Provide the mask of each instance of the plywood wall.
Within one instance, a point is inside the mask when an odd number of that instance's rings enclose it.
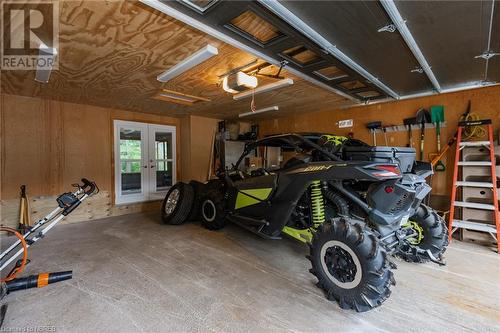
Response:
[[[1,181],[2,221],[8,223],[14,217],[16,210],[12,205],[18,205],[19,185],[24,184],[28,187],[29,195],[40,202],[41,197],[48,197],[53,207],[55,196],[71,189],[71,183],[77,182],[83,177],[96,181],[101,190],[100,200],[94,201],[98,208],[88,207],[76,220],[82,220],[111,215],[118,215],[129,212],[135,212],[151,205],[128,205],[117,207],[113,206],[114,188],[113,157],[113,120],[117,119],[171,125],[177,126],[177,141],[181,142],[180,119],[157,115],[134,112],[13,95],[0,95],[1,117]],[[178,144],[177,154],[178,170],[177,179],[181,178],[181,148]]]
[[[414,116],[417,110],[422,107],[428,108],[433,105],[444,105],[447,126],[442,132],[442,142],[445,143],[454,134],[459,116],[466,110],[468,101],[471,100],[472,106],[472,111],[482,118],[492,118],[495,130],[500,129],[500,86],[491,87],[412,99],[381,104],[377,104],[347,109],[329,109],[315,110],[299,115],[271,120],[264,120],[259,122],[261,136],[278,133],[311,131],[320,132],[337,133],[341,135],[345,135],[352,131],[355,137],[371,144],[372,138],[370,133],[365,127],[366,123],[377,120],[382,121],[384,125],[403,124],[403,119]],[[452,149],[444,159],[447,166],[447,173],[436,173],[433,179],[434,194],[449,195],[451,184],[454,154]],[[436,151],[435,129],[427,129],[424,154],[427,159],[429,154]],[[400,146],[405,146],[409,140],[407,132],[388,133],[389,145]],[[338,129],[337,121],[344,119],[354,119],[354,127],[350,129]],[[413,133],[414,141],[418,143],[419,130],[415,129]],[[378,144],[384,144],[383,135],[378,134]]]
[[[183,172],[182,177],[183,181],[197,180],[203,182],[207,180],[209,170],[210,156],[215,133],[217,129],[217,124],[219,120],[215,119],[197,116],[189,116],[181,120],[182,138],[182,148],[184,152],[184,158],[182,164]]]

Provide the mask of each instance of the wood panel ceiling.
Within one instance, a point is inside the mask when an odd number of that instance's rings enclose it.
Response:
[[[234,101],[231,94],[224,92],[220,86],[219,76],[235,68],[249,63],[256,58],[135,1],[60,1],[59,71],[53,71],[48,84],[42,84],[34,81],[35,71],[2,71],[1,80],[2,93],[30,96],[143,112],[179,116],[191,114],[209,117],[229,119],[250,110],[250,99]],[[267,118],[321,109],[334,108],[353,103],[344,98],[291,75],[284,70],[281,75],[294,79],[295,85],[255,96],[256,107],[260,108],[277,105],[281,108],[279,112],[258,116]],[[181,61],[208,43],[219,48],[218,55],[166,83],[157,82],[156,76]],[[162,88],[210,99],[212,102],[201,102],[191,106],[171,104],[153,98]],[[260,85],[273,82],[273,78],[259,78]],[[268,68],[268,72],[276,72],[278,68]]]

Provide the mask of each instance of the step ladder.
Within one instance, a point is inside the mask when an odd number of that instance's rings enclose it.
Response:
[[[496,167],[495,168],[496,160],[494,150],[494,144],[492,123],[490,119],[485,120],[469,121],[459,122],[458,126],[456,150],[451,199],[448,228],[450,241],[453,233],[460,228],[465,229],[486,232],[490,234],[497,242],[497,252],[500,253],[500,225],[497,186]],[[492,203],[481,203],[462,201],[456,201],[457,188],[472,187],[488,189],[492,191]],[[454,218],[455,208],[468,208],[491,211],[493,212],[494,220],[494,224],[476,222],[460,220]],[[478,182],[462,180],[458,180],[459,169],[468,167],[482,167],[489,168],[491,172],[491,182]],[[462,130],[468,126],[486,126],[488,134],[488,141],[462,141]],[[489,150],[489,161],[465,161],[461,160],[461,152],[466,147],[484,147]]]

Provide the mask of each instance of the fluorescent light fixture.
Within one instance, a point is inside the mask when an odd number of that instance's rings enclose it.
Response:
[[[194,67],[214,56],[218,54],[218,49],[214,46],[207,44],[207,45],[195,53],[184,60],[163,73],[157,76],[157,80],[161,82],[166,82],[172,79]]]
[[[190,106],[194,104],[202,101],[209,102],[210,99],[198,96],[191,95],[165,89],[162,89],[159,93],[152,97],[152,98],[163,101],[186,105]]]
[[[202,22],[198,19],[192,17],[172,7],[165,2],[162,2],[158,0],[139,0],[140,2],[190,26],[241,50],[245,51],[273,65],[280,66],[280,61],[269,56],[255,48],[251,47],[244,43]],[[331,86],[324,83],[292,67],[287,67],[288,72],[301,78],[324,89],[335,93],[351,101],[359,102],[359,99]]]
[[[254,94],[254,95],[267,92],[281,88],[291,85],[293,85],[294,81],[292,79],[288,78],[287,79],[283,79],[279,81],[262,86],[255,89],[255,90],[243,92],[233,96],[234,101],[235,100],[240,100],[245,98],[250,97]]]
[[[239,114],[239,118],[250,116],[262,113],[271,111],[275,111],[279,110],[279,107],[277,106],[271,106],[273,107],[269,107],[261,109],[254,111],[247,112],[245,113]]]
[[[191,103],[193,103],[198,100],[197,99],[185,96],[183,96],[171,93],[160,93],[159,96],[162,97],[173,99],[181,101]]]
[[[48,83],[51,73],[54,62],[57,55],[57,51],[55,48],[49,47],[43,43],[39,47],[39,58],[43,58],[45,61],[38,61],[36,70],[35,81],[42,83]],[[40,64],[44,64],[44,66],[40,66]]]
[[[243,91],[247,89],[252,89],[257,87],[258,83],[257,77],[248,75],[245,73],[240,71],[238,72],[224,77],[223,82],[223,90],[230,93],[237,93]]]

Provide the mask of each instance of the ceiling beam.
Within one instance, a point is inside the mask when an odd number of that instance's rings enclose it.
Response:
[[[500,85],[500,83],[493,83],[482,81],[480,82],[455,86],[453,87],[442,89],[440,93],[443,94],[475,89],[496,86]],[[373,100],[353,105],[348,105],[341,108],[346,109],[354,107],[368,105],[384,103],[390,102],[395,100],[388,98],[383,99]],[[438,94],[438,92],[434,90],[414,94],[401,96],[399,100],[404,100],[429,96]]]
[[[442,93],[442,89],[439,83],[426,59],[420,49],[417,43],[409,30],[406,24],[406,20],[403,19],[394,1],[392,0],[380,0],[381,5],[385,10],[396,27],[400,34],[420,65],[420,66],[427,76],[438,93]]]
[[[399,94],[397,93],[364,68],[349,57],[334,45],[323,37],[323,36],[313,29],[293,13],[280,3],[278,1],[268,0],[258,0],[261,4],[274,13],[279,17],[317,44],[326,51],[334,56],[346,65],[367,79],[373,84],[390,96],[396,99],[399,99]]]
[[[140,2],[192,27],[221,41],[239,49],[247,52],[269,63],[277,66],[281,66],[279,61],[266,55],[227,35],[194,18],[179,11],[158,0],[139,0]],[[360,100],[352,96],[319,81],[291,67],[285,67],[288,72],[309,82],[319,87],[332,92],[345,98],[355,102],[360,102]]]

